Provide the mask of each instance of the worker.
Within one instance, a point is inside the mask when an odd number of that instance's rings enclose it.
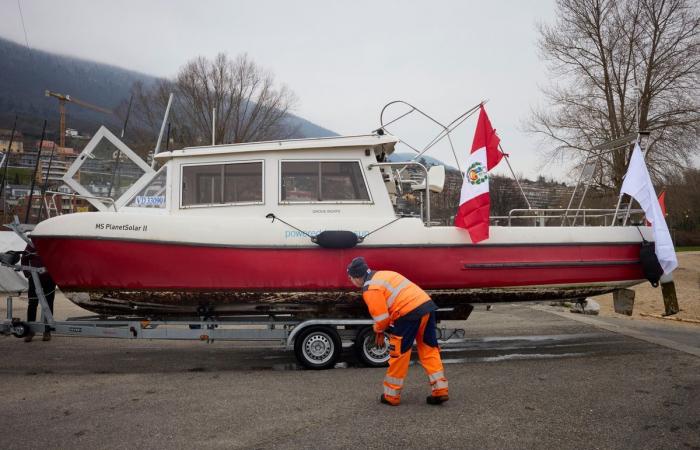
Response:
[[[352,259],[347,268],[347,273],[353,285],[358,288],[362,288],[363,298],[374,321],[373,329],[376,334],[376,343],[378,347],[384,347],[384,331],[389,333],[389,365],[383,382],[384,392],[380,398],[381,403],[395,406],[399,405],[401,392],[408,370],[413,343],[417,341],[417,349],[420,362],[427,374],[432,391],[426,400],[428,404],[439,405],[448,400],[448,383],[445,376],[438,345],[435,312],[439,308],[422,289],[397,272],[389,271],[372,271],[362,256]]]
[[[22,273],[28,278],[28,295],[27,322],[36,322],[38,303],[38,296],[32,275],[30,271],[26,270]],[[41,287],[51,312],[53,313],[56,284],[47,271],[42,272],[39,277]],[[40,268],[43,264],[36,250],[33,245],[29,244],[25,249],[21,261],[21,265]],[[42,341],[51,341],[51,335],[49,326],[45,326],[45,330],[42,337]],[[35,334],[31,329],[24,338],[24,342],[31,342]]]

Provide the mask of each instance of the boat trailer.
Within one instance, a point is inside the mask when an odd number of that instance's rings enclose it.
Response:
[[[159,320],[143,317],[123,317],[87,316],[58,321],[54,319],[41,285],[39,275],[45,272],[46,268],[25,266],[6,258],[0,258],[0,264],[18,272],[31,273],[41,311],[40,321],[28,322],[13,317],[13,296],[7,296],[7,317],[0,322],[0,334],[22,338],[33,332],[40,333],[47,331],[61,336],[103,338],[137,339],[194,340],[210,343],[218,340],[227,341],[263,341],[276,342],[289,351],[293,349],[299,364],[310,369],[324,369],[333,368],[340,357],[344,347],[352,346],[356,355],[363,364],[372,367],[386,366],[389,358],[389,342],[386,333],[384,348],[376,347],[372,319],[321,318],[297,319],[293,315],[216,316],[204,313],[200,317]],[[437,315],[438,323],[442,320],[465,320],[473,308],[450,308],[438,310]],[[464,338],[464,329],[438,327],[438,339],[442,342],[455,338]]]

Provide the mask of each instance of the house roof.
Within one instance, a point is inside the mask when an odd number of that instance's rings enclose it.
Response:
[[[0,139],[7,140],[9,140],[12,135],[12,130],[6,129],[0,129]],[[20,131],[16,130],[15,131],[14,136],[14,140],[16,141],[20,141],[23,139],[23,135]]]

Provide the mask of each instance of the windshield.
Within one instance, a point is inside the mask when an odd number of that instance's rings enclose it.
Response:
[[[167,173],[167,164],[155,173],[152,179],[127,203],[126,207],[149,208],[164,209],[166,205]]]

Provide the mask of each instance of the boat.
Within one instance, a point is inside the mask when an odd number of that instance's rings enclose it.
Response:
[[[623,289],[646,281],[639,254],[643,240],[654,241],[649,227],[618,224],[618,211],[602,214],[613,218],[603,226],[583,225],[581,219],[569,220],[576,210],[570,208],[556,227],[536,210],[528,210],[529,216],[490,227],[490,238],[474,245],[465,229],[433,223],[430,212],[430,194],[441,191],[445,175],[443,166],[426,167],[417,162],[389,162],[400,139],[381,129],[365,135],[204,146],[157,152],[152,167],[104,127],[98,131],[63,179],[80,195],[92,203],[98,211],[57,215],[37,224],[30,236],[52,277],[71,301],[95,313],[153,316],[257,313],[320,316],[367,315],[361,299],[346,276],[346,266],[355,256],[364,256],[372,269],[398,271],[425,289],[442,308],[469,304],[556,299],[579,299]],[[421,177],[408,183],[412,194],[420,200],[420,213],[405,214],[397,209],[397,199],[405,189],[407,168]]]

